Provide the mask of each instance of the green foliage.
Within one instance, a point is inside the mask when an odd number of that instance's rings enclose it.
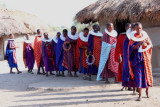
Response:
[[[70,28],[65,27],[67,26],[62,26],[58,27],[49,25],[50,30],[54,32],[62,32],[64,30],[62,29],[66,29],[69,30]]]
[[[78,33],[82,32],[85,27],[89,28],[91,30],[93,25],[95,24],[99,24],[97,23],[99,22],[86,24],[82,24],[78,22],[77,21],[75,17],[73,20],[73,25],[76,26],[77,30]]]
[[[0,7],[6,8],[7,7],[5,3],[0,3]]]
[[[93,25],[96,24],[98,24],[98,22],[94,23],[86,24],[82,24],[78,22],[77,21],[74,17],[73,22],[73,24],[71,25],[76,26],[77,30],[77,34],[78,33],[82,32],[85,27],[89,28],[91,30]],[[67,29],[69,32],[71,27],[61,26],[60,27],[54,26],[49,25],[49,27],[51,31],[56,33],[57,32],[61,32],[64,30],[62,29]]]

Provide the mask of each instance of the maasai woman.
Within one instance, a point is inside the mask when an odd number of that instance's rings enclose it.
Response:
[[[100,32],[100,28],[99,25],[95,24],[94,26],[93,24],[93,31],[91,31],[89,35],[88,46],[88,51],[90,56],[93,55],[95,60],[93,64],[88,66],[88,71],[87,73],[89,77],[88,80],[91,81],[91,75],[96,75],[98,72],[98,70],[100,58],[101,47],[102,39],[103,34]],[[93,62],[93,57],[90,57],[89,60],[90,63]]]
[[[48,37],[48,34],[46,33],[44,33],[44,37],[42,41],[42,54],[44,62],[46,74],[46,76],[48,76],[48,72],[50,72],[50,75],[53,75],[52,71],[54,71],[54,67],[55,63],[53,58],[53,54],[52,51],[53,53],[52,49],[54,48],[52,45],[52,39]]]
[[[71,70],[72,71],[76,72],[74,74],[75,77],[79,77],[77,76],[76,61],[76,47],[77,43],[78,35],[76,32],[77,30],[75,26],[72,26],[71,28],[71,32],[68,32],[68,34],[65,41],[65,44],[64,49],[65,47],[64,51],[63,64],[63,65],[68,71],[69,75],[72,76]],[[71,49],[66,49],[66,48],[70,48]]]
[[[117,41],[115,52],[115,61],[119,63],[118,68],[118,73],[117,80],[118,82],[122,82],[122,78],[123,66],[123,48],[124,40],[126,37],[126,32],[125,33],[121,33],[118,38]],[[128,22],[125,27],[126,31],[130,28],[130,26],[131,26]]]
[[[145,31],[142,30],[142,24],[138,22],[135,25],[136,29],[136,33],[134,33],[130,34],[131,38],[129,44],[129,58],[131,62],[133,70],[134,78],[134,80],[136,83],[137,88],[139,88],[139,94],[138,101],[141,101],[142,95],[141,97],[142,89],[142,88],[146,88],[146,92],[147,98],[149,98],[149,94],[148,92],[149,86],[152,86],[153,84],[152,71],[151,62],[152,48],[152,44],[150,39],[148,35]]]
[[[135,89],[136,85],[133,79],[133,75],[131,71],[132,71],[132,66],[129,60],[129,48],[130,34],[134,32],[135,32],[135,23],[132,23],[131,26],[132,27],[128,29],[126,33],[126,37],[124,41],[123,48],[123,67],[122,80],[122,84],[123,88],[121,89],[122,91],[127,89],[128,86],[128,90],[132,90],[132,86],[133,88],[133,93],[135,96],[136,92],[135,94]]]
[[[58,40],[56,50],[56,65],[58,66],[59,74],[56,76],[60,76],[61,75],[60,72],[62,72],[62,77],[66,76],[64,75],[64,71],[67,69],[62,66],[63,59],[63,55],[64,51],[63,48],[63,44],[65,40],[68,33],[68,32],[65,28],[63,31],[63,34],[61,34],[59,39]]]
[[[42,56],[42,33],[40,29],[37,30],[37,35],[35,36],[34,45],[34,56],[37,64],[37,68],[38,68],[37,74],[42,74],[40,71],[40,68],[42,68],[43,73],[44,76],[45,74],[43,66],[44,68],[44,62]]]
[[[56,71],[56,76],[58,76],[58,66],[56,64],[56,48],[58,40],[61,34],[59,31],[55,37],[53,37],[52,41],[52,45],[53,49],[52,47],[52,52],[53,56],[52,54],[54,61],[54,65],[53,65],[54,67],[54,71]]]
[[[105,65],[104,64],[106,65],[102,67],[103,68],[99,70],[99,75],[101,72],[101,77],[106,80],[106,83],[110,83],[108,79],[109,78],[115,77],[115,82],[117,82],[116,77],[117,77],[118,69],[118,64],[115,60],[115,50],[117,39],[117,33],[114,29],[114,27],[112,23],[108,23],[104,33],[103,35],[102,42],[103,42],[102,47],[101,56],[102,56],[100,60],[102,60],[100,61],[104,63],[100,63],[100,66],[102,66],[101,64]],[[107,49],[103,47],[106,46],[111,48],[109,49]]]
[[[20,73],[22,72],[20,71],[19,70],[17,64],[16,52],[16,48],[19,48],[15,46],[14,36],[15,35],[11,34],[9,36],[10,40],[9,38],[8,41],[6,51],[6,58],[8,61],[10,69],[10,74],[14,74],[15,73],[11,70],[14,68],[18,69],[17,70],[18,75]]]
[[[89,34],[88,36],[89,30],[90,29],[86,28],[79,34],[79,37],[77,41],[77,69],[79,69],[79,72],[82,73],[83,73],[83,79],[87,80],[85,79],[87,79],[86,75],[88,67],[87,63],[86,62],[87,53],[88,47],[88,42]]]
[[[25,35],[26,37],[25,41],[24,39],[23,48],[23,59],[25,67],[28,67],[28,73],[34,74],[33,73],[32,71],[34,66],[35,60],[34,56],[33,43],[30,39],[30,35],[28,34]]]

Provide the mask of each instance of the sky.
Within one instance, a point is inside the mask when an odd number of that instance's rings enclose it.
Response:
[[[68,27],[72,25],[73,24],[72,21],[77,12],[78,12],[82,9],[91,4],[97,1],[98,0],[0,0],[0,3],[5,3],[7,8],[12,9],[19,10],[34,14],[44,21],[46,23],[53,26],[64,26]]]

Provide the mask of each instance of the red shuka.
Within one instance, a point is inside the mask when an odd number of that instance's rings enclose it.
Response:
[[[123,58],[123,44],[124,44],[124,40],[126,36],[126,34],[120,34],[117,41],[117,40],[116,49],[115,49],[115,61],[119,63],[119,66],[118,66],[118,76],[117,76],[117,80],[118,82],[122,82],[122,72],[123,72],[123,59],[122,59],[122,62],[120,64],[118,60],[119,60],[119,57],[122,56],[122,58]]]
[[[78,38],[77,42],[77,46],[76,50],[77,48],[76,55],[77,55],[76,59],[77,57],[76,61],[77,61],[76,65],[77,69],[79,69],[80,61],[79,63],[80,54],[80,50],[78,49],[82,48],[83,49],[82,58],[82,66],[87,69],[88,67],[87,63],[86,62],[86,57],[87,57],[85,52],[86,52],[87,47],[88,49],[88,42],[85,42],[83,41],[79,38]]]

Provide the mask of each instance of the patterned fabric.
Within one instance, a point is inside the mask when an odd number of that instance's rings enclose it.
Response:
[[[102,42],[102,46],[101,53],[99,66],[97,78],[97,81],[102,80],[102,78],[100,76],[108,59],[111,48],[111,45],[105,42]]]
[[[47,54],[49,58],[49,59],[53,65],[54,64],[55,64],[53,59],[52,48],[51,44],[47,44],[49,45],[46,45]]]
[[[86,53],[85,52],[88,47],[88,42],[85,42],[83,41],[79,38],[78,37],[77,44],[77,48],[75,49],[77,49],[76,53],[77,51],[76,55],[78,56],[76,57],[77,59],[76,58],[77,62],[76,66],[78,70],[79,69],[80,61],[79,63],[80,55],[80,49],[82,49],[82,66],[87,69],[88,67],[87,63],[86,62]],[[85,47],[87,48],[84,48]]]
[[[58,50],[56,50],[57,46],[57,43],[53,40],[52,39],[51,46],[51,51],[54,64],[53,64],[55,72],[56,71],[58,71],[58,65],[56,63],[57,57],[56,53],[57,55],[56,51]],[[58,41],[57,40],[57,42],[58,42]]]
[[[93,54],[95,58],[95,61],[94,66],[95,64],[98,68],[99,66],[100,58],[101,50],[101,46],[102,42],[101,37],[95,36],[94,35],[93,42],[94,40],[93,47]]]
[[[109,36],[107,33],[104,33],[103,36],[102,41],[107,43],[111,45],[111,51],[110,49],[109,57],[105,65],[101,74],[101,77],[104,79],[115,77],[117,76],[118,68],[118,64],[119,63],[115,62],[114,55],[116,43],[116,37]]]
[[[71,49],[68,51],[64,51],[63,61],[62,66],[63,66],[67,69],[69,70],[67,71],[77,71],[76,66],[77,61],[76,60],[76,50],[77,40],[74,40],[70,39],[67,35],[65,42],[70,42],[71,44]]]
[[[136,82],[137,87],[140,88],[145,88],[149,86],[152,86],[153,82],[152,73],[151,61],[151,57],[152,49],[150,49],[144,52],[138,52],[139,46],[133,53],[133,48],[140,42],[135,42],[131,40],[130,43],[130,60],[132,63],[134,75],[134,78]],[[142,37],[140,36],[135,34],[135,37],[140,38]]]
[[[93,49],[94,45],[94,38],[95,36],[91,34],[89,34],[88,45],[88,52],[91,52],[93,55],[93,51],[94,47]],[[87,74],[90,75],[96,75],[98,72],[98,67],[94,64],[90,66],[88,66],[88,69]],[[90,63],[92,61],[92,57],[90,57],[89,60]],[[99,36],[98,40],[100,38]],[[101,44],[100,43],[100,45],[101,45]]]
[[[153,82],[152,69],[151,61],[152,55],[152,49],[150,49],[148,50],[144,52],[143,51],[144,61],[145,71],[148,85],[151,86],[153,86]],[[149,39],[151,38],[147,38],[147,41],[151,43],[152,44],[151,40]]]
[[[143,53],[144,57],[144,63],[146,76],[147,82],[149,86],[153,86],[153,82],[152,71],[151,61],[152,49],[151,49],[147,50],[147,51]]]
[[[34,42],[34,54],[37,65],[37,69],[40,65],[40,63],[42,55],[42,37],[36,36]]]
[[[134,81],[136,82],[136,86],[139,88],[144,88],[148,87],[147,81],[146,80],[146,76],[144,66],[144,62],[143,53],[139,53],[138,51],[139,47],[135,50],[134,49],[134,53],[133,50],[135,46],[136,45],[140,42],[134,42],[130,45],[129,52],[130,50],[129,55],[130,61],[132,64],[134,76]]]
[[[45,45],[45,43],[46,42],[42,41],[42,54],[45,67],[46,72],[47,71],[51,71],[49,72],[54,71],[54,66],[55,62],[54,64],[52,49],[51,42],[50,42]]]
[[[114,72],[117,73],[118,73],[118,63],[116,62],[114,56],[115,58],[115,51],[114,47],[111,47],[110,57],[109,58],[108,69],[109,69]],[[111,37],[110,40],[110,44],[112,45],[116,43],[116,38]]]
[[[126,36],[126,34],[120,34],[117,41],[115,52],[115,61],[119,63],[118,70],[118,72],[117,81],[122,82],[122,78],[123,66],[123,48],[124,40]],[[122,61],[120,64],[119,61],[118,62],[120,56],[122,57]]]
[[[127,83],[130,79],[130,71],[129,60],[129,56],[128,58],[129,54],[128,56],[129,51],[128,53],[129,49],[129,40],[127,36],[124,41],[123,48],[123,69],[122,80],[123,82],[127,81]]]

